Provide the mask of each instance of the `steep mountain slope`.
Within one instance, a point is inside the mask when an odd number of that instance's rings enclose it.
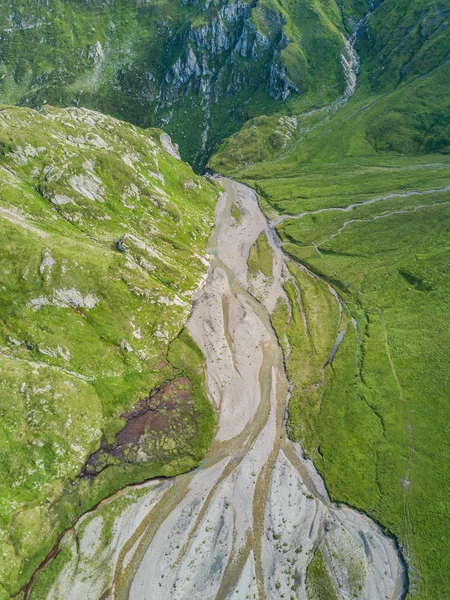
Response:
[[[287,363],[293,391],[288,426],[290,435],[304,446],[325,479],[332,496],[369,513],[397,536],[409,566],[410,598],[445,599],[450,593],[450,581],[446,567],[449,555],[448,500],[449,429],[448,404],[450,385],[447,368],[449,343],[447,323],[449,317],[448,236],[450,224],[450,97],[450,4],[446,2],[407,2],[387,0],[370,8],[371,12],[356,31],[353,44],[359,55],[359,77],[355,93],[331,105],[301,114],[279,114],[250,120],[241,131],[225,142],[209,163],[211,169],[234,176],[257,189],[264,209],[277,227],[285,252],[292,260],[287,286],[293,318],[280,306],[274,320],[288,357]],[[338,332],[331,356],[324,353],[323,333],[332,327]],[[351,29],[353,6],[345,5],[344,20]],[[338,316],[330,309],[335,294],[342,305]]]
[[[300,441],[323,475],[333,498],[365,511],[396,536],[409,566],[410,598],[435,600],[449,598],[449,479],[448,276],[450,105],[450,4],[448,0],[337,0],[271,0],[226,2],[106,0],[7,0],[0,9],[0,100],[24,106],[79,105],[98,109],[144,126],[161,124],[180,144],[182,154],[200,170],[219,142],[230,136],[208,163],[212,170],[242,179],[258,191],[262,207],[276,226],[290,267],[284,282],[290,305],[280,304],[272,317],[285,353],[292,390],[288,427],[291,438]],[[197,462],[211,436],[212,414],[202,392],[202,358],[185,331],[167,348],[184,321],[190,297],[204,271],[204,251],[217,190],[170,154],[177,154],[161,132],[145,132],[84,110],[48,110],[41,113],[20,109],[2,110],[2,255],[7,256],[2,285],[4,416],[1,520],[4,555],[0,580],[6,598],[21,587],[61,530],[106,494],[129,481],[181,471]],[[142,443],[116,431],[155,410],[159,413],[149,429],[164,433]],[[271,275],[257,269],[267,251],[260,239],[249,257],[256,281]],[[317,561],[310,566],[319,590],[326,584],[326,569]],[[174,437],[166,438],[167,412],[173,411]],[[143,469],[136,459],[143,451],[146,457]],[[326,343],[337,334],[331,354]]]
[[[46,103],[62,106],[81,105],[119,116],[141,126],[158,125],[178,139],[183,157],[201,169],[218,142],[235,132],[249,117],[273,112],[282,104],[297,106],[301,110],[331,101],[341,93],[345,85],[340,54],[346,55],[341,14],[334,3],[266,0],[207,1],[185,0],[166,0],[156,3],[145,3],[134,0],[91,0],[84,2],[69,0],[50,0],[46,2],[9,0],[0,7],[0,101],[36,107]]]
[[[385,0],[355,24],[356,16],[350,23],[353,44],[359,58],[354,67],[354,73],[358,75],[358,83],[354,95],[348,94],[333,104],[326,106],[317,105],[317,110],[303,112],[289,111],[250,120],[241,130],[225,142],[210,166],[218,170],[235,171],[252,163],[284,156],[291,151],[299,158],[295,148],[306,135],[317,137],[317,141],[304,146],[303,151],[308,153],[307,160],[338,160],[343,156],[377,156],[378,152],[394,152],[410,154],[437,152],[448,153],[450,145],[450,105],[448,93],[450,38],[450,2],[405,2]],[[330,127],[323,126],[330,121]]]
[[[189,313],[191,297],[204,276],[208,262],[205,251],[218,192],[217,185],[199,177],[180,159],[168,136],[157,130],[142,130],[86,109],[47,109],[39,113],[25,108],[0,109],[0,215],[1,239],[0,402],[0,536],[2,551],[0,559],[0,598],[10,598],[26,584],[35,568],[55,543],[57,536],[95,503],[124,485],[157,475],[173,475],[195,466],[207,449],[214,427],[214,415],[203,390],[202,357],[187,333],[179,333]]]

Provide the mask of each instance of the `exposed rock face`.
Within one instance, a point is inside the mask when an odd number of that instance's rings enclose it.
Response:
[[[211,133],[224,98],[233,98],[245,91],[249,96],[261,88],[274,100],[286,100],[291,93],[299,94],[299,88],[290,78],[288,71],[282,64],[281,53],[288,44],[288,40],[283,30],[285,19],[282,15],[266,8],[239,0],[223,5],[211,19],[199,24],[191,23],[168,41],[169,63],[163,76],[158,96],[156,114],[166,126],[176,117],[177,108],[186,96],[193,95],[197,97],[196,103],[202,108],[202,128],[200,148],[194,158],[194,163],[200,161],[202,156],[210,153],[217,141]],[[264,32],[259,29],[255,23],[262,23]],[[204,11],[208,10],[209,4],[204,4]],[[177,52],[172,52],[171,48],[177,48]]]
[[[178,145],[173,143],[169,136],[165,133],[162,133],[160,136],[161,145],[163,149],[176,159],[181,160],[181,157],[180,157]]]
[[[281,99],[284,100],[288,97],[291,91],[293,92],[300,93],[299,89],[290,81],[285,68],[274,64],[270,68],[270,78],[268,84],[268,91],[271,97],[277,100]]]
[[[266,10],[258,12],[266,20],[268,35],[259,31],[252,20],[258,7],[238,0],[222,7],[211,21],[197,25],[192,24],[170,40],[169,46],[175,46],[180,49],[178,56],[174,57],[165,74],[161,88],[159,106],[166,107],[176,103],[177,97],[174,88],[185,94],[192,90],[210,100],[217,102],[223,93],[229,96],[239,93],[244,87],[257,88],[265,81],[268,93],[275,99],[286,98],[292,90],[298,93],[297,87],[289,80],[287,72],[280,64],[280,51],[286,47],[288,42],[286,36],[283,32],[284,19],[279,15]],[[256,69],[261,71],[259,79],[254,77]]]

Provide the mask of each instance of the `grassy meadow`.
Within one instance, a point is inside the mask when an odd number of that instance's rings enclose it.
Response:
[[[57,536],[100,500],[129,483],[137,483],[151,477],[175,475],[196,466],[205,453],[214,431],[214,413],[204,393],[201,353],[186,333],[180,333],[190,310],[190,300],[208,266],[206,246],[213,220],[213,208],[219,192],[217,185],[194,174],[190,167],[164,149],[168,142],[158,130],[140,130],[131,125],[84,109],[61,110],[48,107],[42,112],[22,108],[2,107],[0,114],[0,221],[2,266],[0,270],[0,373],[2,384],[0,392],[0,599],[15,597],[56,542]],[[162,384],[175,379],[184,383],[179,402],[163,398],[159,409],[164,418],[166,408],[178,426],[151,433],[145,443],[146,460],[134,460],[132,447],[124,460],[105,461],[94,478],[82,475],[87,458],[103,444],[112,444],[127,422],[123,415]]]
[[[258,189],[260,200],[268,215],[299,215],[279,221],[277,228],[289,269],[285,287],[292,311],[280,302],[272,318],[288,357],[287,364],[293,389],[287,430],[293,439],[300,440],[324,478],[332,498],[365,511],[397,538],[409,568],[411,598],[445,598],[450,585],[446,564],[450,549],[446,515],[450,508],[446,491],[450,474],[448,400],[450,381],[448,369],[450,294],[450,215],[449,160],[441,155],[412,158],[386,155],[376,161],[347,159],[340,163],[300,165],[290,178],[278,163],[249,168],[249,183]],[[331,352],[340,332],[346,332],[331,362]]]

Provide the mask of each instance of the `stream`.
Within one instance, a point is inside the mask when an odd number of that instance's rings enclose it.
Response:
[[[195,297],[187,327],[205,355],[207,391],[217,413],[216,438],[199,468],[175,478],[144,483],[145,494],[116,519],[110,545],[100,564],[88,559],[100,535],[98,519],[91,518],[77,542],[76,558],[65,566],[48,599],[147,600],[307,599],[308,595],[307,568],[319,548],[339,599],[394,600],[403,598],[406,579],[404,564],[393,540],[384,535],[380,527],[364,515],[343,505],[337,506],[330,502],[324,483],[311,462],[304,457],[301,446],[288,440],[284,426],[289,390],[283,354],[269,316],[279,297],[283,295],[283,266],[285,260],[275,232],[262,213],[253,190],[232,180],[220,179],[225,190],[216,206],[216,225],[209,244],[211,263],[206,281]],[[273,254],[273,277],[260,302],[248,291],[247,262],[250,249],[261,232],[266,233]],[[239,222],[230,215],[234,203],[242,214]]]

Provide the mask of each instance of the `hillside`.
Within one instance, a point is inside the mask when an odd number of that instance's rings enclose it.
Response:
[[[179,158],[167,135],[157,130],[139,130],[133,126],[84,109],[59,110],[50,107],[39,113],[30,109],[3,107],[0,111],[0,214],[2,262],[0,300],[2,308],[0,327],[1,412],[0,449],[0,534],[2,553],[0,564],[0,598],[9,598],[20,590],[64,529],[105,496],[131,482],[138,482],[154,475],[175,475],[196,465],[208,447],[215,419],[202,384],[202,360],[186,332],[177,338],[190,310],[190,298],[204,277],[208,261],[205,250],[219,187],[196,175]],[[125,425],[140,416],[142,429]],[[179,358],[192,355],[190,362]]]
[[[252,163],[286,157],[310,161],[340,160],[344,156],[376,156],[385,152],[408,154],[448,153],[450,144],[449,130],[450,104],[448,99],[449,57],[449,34],[450,2],[406,2],[386,0],[372,6],[366,17],[356,23],[354,17],[351,41],[357,57],[352,70],[359,84],[332,104],[315,106],[315,110],[303,111],[287,110],[248,121],[240,131],[223,143],[210,165],[220,171],[235,172]],[[297,148],[306,135],[309,141]]]

